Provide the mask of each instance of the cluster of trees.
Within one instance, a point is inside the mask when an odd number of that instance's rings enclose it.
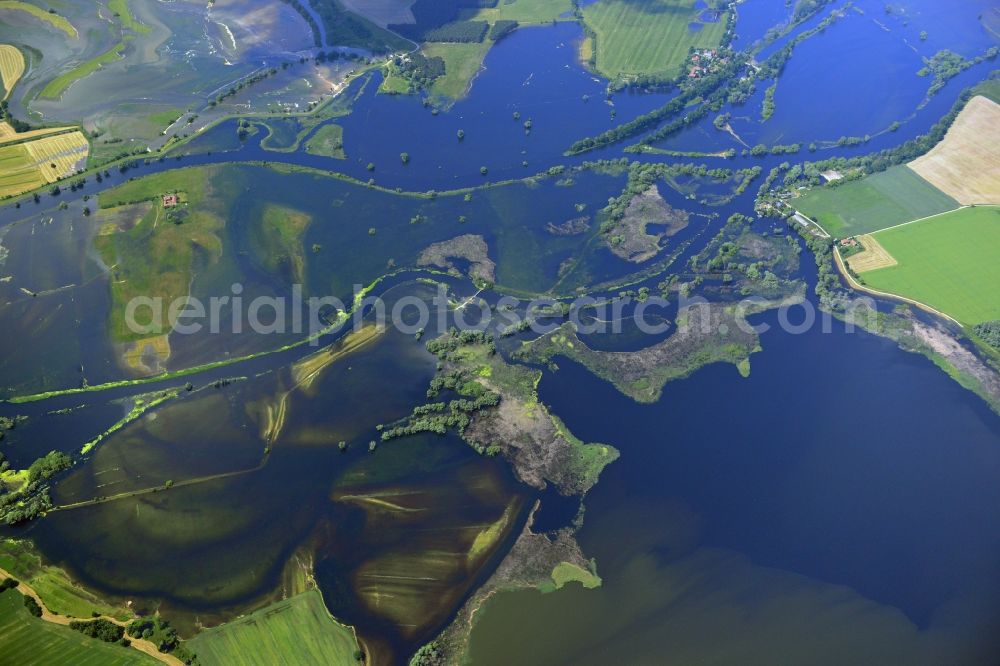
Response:
[[[1000,320],[995,320],[978,324],[973,327],[974,333],[988,344],[999,349],[1000,349]]]
[[[737,173],[741,178],[740,182],[734,191],[734,195],[738,196],[744,193],[755,179],[759,177],[762,172],[762,168],[760,166],[756,166],[749,169],[740,169]]]
[[[6,436],[7,431],[15,429],[18,424],[26,420],[28,417],[20,416],[10,417],[0,416],[0,441]]]
[[[932,96],[945,86],[948,81],[968,69],[987,60],[994,60],[1000,51],[997,47],[992,47],[983,54],[972,59],[968,59],[947,49],[940,50],[930,58],[924,58],[925,67],[918,71],[918,75],[925,76],[933,74],[934,78],[928,92],[928,97]]]
[[[483,331],[473,331],[469,330],[461,331],[453,327],[449,331],[448,335],[429,341],[426,345],[427,350],[442,360],[446,359],[449,355],[460,347],[481,344],[487,346],[488,354],[493,355],[496,351],[495,342],[492,336]]]
[[[100,618],[92,621],[71,621],[68,627],[91,638],[95,638],[108,643],[119,643],[127,647],[130,643],[124,635],[125,631],[124,628],[106,619]]]
[[[792,144],[778,144],[771,147],[769,152],[773,155],[793,154],[798,153],[801,149],[801,144],[797,143]]]
[[[498,20],[492,26],[489,33],[489,38],[495,42],[499,41],[516,30],[519,25],[516,20]]]
[[[40,480],[48,480],[57,473],[66,469],[72,466],[72,459],[67,455],[58,451],[50,451],[49,453],[33,462],[28,469],[28,484],[34,483]]]
[[[439,642],[435,640],[421,647],[413,656],[410,661],[410,666],[445,666],[447,660],[444,652]]]
[[[761,117],[763,121],[769,120],[773,115],[775,111],[775,103],[774,99],[777,87],[777,83],[774,83],[765,90],[765,95],[762,106]]]
[[[424,41],[437,42],[479,43],[484,40],[489,29],[489,24],[484,21],[454,21],[433,29],[426,31],[423,36]]]
[[[2,593],[9,589],[13,589],[19,586],[19,582],[15,579],[7,577],[0,584],[0,593]]]
[[[53,505],[48,493],[48,487],[42,483],[59,472],[72,466],[72,458],[58,451],[54,451],[35,461],[29,468],[25,485],[16,492],[5,492],[0,483],[0,523],[12,525],[30,520],[51,509]],[[5,466],[10,467],[4,460]]]
[[[0,493],[0,523],[8,525],[14,525],[31,520],[51,509],[53,505],[48,493],[47,487],[42,488],[35,484],[30,484],[18,492]]]
[[[746,56],[739,54],[725,54],[720,53],[719,57],[729,57],[729,62],[717,71],[682,84],[682,91],[664,106],[639,116],[633,120],[606,131],[599,135],[582,139],[574,143],[567,152],[571,154],[577,154],[614,144],[637,135],[684,111],[690,103],[699,98],[704,98],[704,103],[679,121],[681,126],[699,119],[707,113],[708,108],[720,109],[728,98],[730,90],[725,84],[732,81],[735,77],[746,65]],[[647,139],[644,144],[653,143]],[[660,136],[657,141],[667,136]]]
[[[41,617],[43,613],[42,609],[32,596],[27,595],[23,595],[23,602],[25,607],[31,615],[37,618]]]
[[[817,277],[815,291],[822,307],[832,311],[843,311],[848,298],[835,267],[833,256],[834,238],[822,238],[809,232],[805,227],[797,224],[793,225],[799,232],[809,250],[814,254],[817,270]]]
[[[125,629],[125,633],[132,638],[141,638],[151,641],[161,653],[168,653],[187,664],[198,664],[197,658],[181,641],[176,631],[167,620],[157,617],[143,617],[132,621]]]
[[[442,361],[438,366],[438,373],[432,379],[426,394],[429,401],[438,398],[443,390],[459,396],[446,402],[432,402],[414,408],[410,416],[394,427],[382,430],[381,439],[385,441],[424,432],[431,432],[442,435],[453,429],[462,435],[471,421],[472,415],[481,410],[497,406],[502,398],[499,394],[486,388],[474,378],[470,372],[460,369],[444,370],[444,362],[455,350],[468,345],[486,345],[489,356],[495,354],[495,342],[492,336],[480,331],[458,331],[453,328],[448,335],[428,342],[425,347]]]
[[[469,379],[460,371],[455,371],[460,376],[449,376],[442,387],[452,386],[451,390],[463,395],[478,393],[478,395],[451,400],[447,402],[433,403],[415,408],[414,412],[400,425],[383,431],[381,435],[382,442],[397,438],[427,432],[443,435],[452,429],[462,434],[468,426],[474,413],[484,409],[497,406],[500,401],[500,394],[484,389],[479,383]]]
[[[610,160],[597,162],[586,162],[585,166],[592,169],[611,171],[621,168],[628,168],[628,179],[621,194],[610,199],[607,206],[602,209],[605,218],[600,227],[602,233],[609,234],[619,226],[633,198],[646,191],[659,180],[667,177],[688,176],[713,179],[720,182],[726,182],[738,174],[743,179],[735,191],[736,195],[742,194],[753,180],[763,171],[760,167],[744,169],[737,172],[724,168],[710,168],[703,164],[691,163],[649,163],[633,162],[629,164],[623,160]]]
[[[0,101],[0,121],[7,121],[16,132],[21,133],[29,131],[33,128],[31,125],[12,116],[9,111],[8,102],[5,100]]]
[[[277,68],[271,68],[254,74],[238,82],[209,102],[209,106],[215,106],[231,96],[235,96],[240,91],[273,75],[277,74]]]
[[[246,139],[250,134],[252,126],[246,118],[241,118],[238,122],[237,130],[237,134],[238,138],[241,142],[246,140]]]
[[[396,57],[393,62],[396,73],[407,80],[410,85],[411,92],[428,87],[438,78],[445,75],[446,67],[444,59],[436,56],[429,58],[419,53],[415,52],[406,57]]]

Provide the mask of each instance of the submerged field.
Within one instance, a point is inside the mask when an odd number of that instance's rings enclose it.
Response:
[[[0,550],[0,564],[66,616],[129,612],[168,619],[203,666],[294,664],[514,664],[995,663],[1000,564],[1000,420],[923,356],[951,372],[950,357],[911,332],[936,320],[880,297],[880,316],[907,335],[908,353],[867,332],[844,336],[840,321],[790,334],[775,306],[782,298],[808,307],[848,298],[824,246],[777,218],[755,212],[754,192],[788,200],[805,189],[781,168],[828,156],[839,164],[923,132],[964,82],[952,81],[921,114],[857,147],[826,145],[843,127],[797,111],[790,98],[816,99],[863,127],[879,99],[848,69],[848,87],[781,80],[778,113],[765,126],[789,153],[748,154],[763,134],[751,130],[767,83],[745,68],[730,83],[758,87],[741,103],[722,93],[657,121],[663,129],[685,114],[713,110],[639,157],[615,143],[582,159],[562,153],[572,140],[627,125],[676,98],[642,80],[621,92],[578,62],[577,44],[589,34],[574,12],[590,16],[597,65],[623,77],[670,74],[699,41],[718,45],[727,24],[724,0],[188,0],[52,0],[87,39],[83,50],[45,22],[54,51],[25,46],[31,66],[13,102],[132,36],[124,53],[33,110],[53,124],[83,126],[99,159],[136,144],[138,159],[81,177],[0,209],[0,322],[8,341],[0,356],[0,417],[27,416],[0,439],[18,485],[50,447],[72,456],[72,466],[45,481],[52,506],[18,530],[45,560]],[[888,229],[958,203],[903,166],[879,176],[803,196],[837,233],[860,234],[868,251],[850,259],[867,284],[894,276],[913,299],[997,319],[996,225],[979,209]],[[457,10],[457,19],[535,23],[494,42],[424,44],[448,66],[425,98],[376,95],[381,56],[354,61],[340,47],[380,43],[384,33],[347,14],[352,8],[382,26]],[[904,18],[860,0],[855,11],[791,57],[823,68],[858,50],[884,75],[884,42],[904,48],[913,67],[883,79],[923,96],[927,83],[912,72],[947,36],[944,25],[919,41],[935,0],[908,0]],[[12,629],[0,596],[0,663],[112,663],[131,651],[82,638],[45,636],[19,606]],[[164,311],[164,328],[140,332],[126,325],[127,305],[147,296],[178,303],[187,295],[207,306],[202,330],[184,333]],[[314,106],[287,81],[326,93],[343,82],[311,61],[321,31],[322,50],[361,74],[334,102]],[[809,0],[736,2],[750,16],[764,4],[791,20]],[[144,152],[149,136],[191,134],[176,150]],[[275,65],[276,75],[225,97],[254,68]],[[296,295],[330,301],[308,311],[295,329]],[[822,8],[807,29],[846,4],[817,2]],[[449,332],[491,315],[484,332]],[[21,45],[10,26],[0,26],[0,41]],[[355,331],[330,332],[356,313]],[[395,325],[375,327],[382,306]],[[327,29],[313,31],[311,5]]]
[[[956,209],[960,204],[905,166],[898,166],[862,179],[833,187],[818,188],[791,202],[796,209],[817,221],[833,237],[842,237],[873,232],[910,221]]]
[[[718,16],[717,20],[701,22],[700,18],[707,10],[702,2],[695,0],[599,0],[582,8],[584,21],[596,33],[596,65],[599,72],[611,79],[621,75],[655,75],[676,76],[691,47],[704,48],[718,48],[724,35],[726,22],[724,15]]]
[[[878,242],[898,264],[865,272],[861,276],[870,287],[917,300],[943,312],[968,325],[1000,318],[1000,263],[995,256],[1000,245],[1000,207],[977,207],[964,209],[874,234]]]

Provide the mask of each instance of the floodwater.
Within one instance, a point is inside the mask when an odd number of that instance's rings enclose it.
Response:
[[[666,387],[658,403],[640,406],[565,358],[542,377],[540,397],[582,441],[605,441],[623,452],[586,498],[580,543],[603,579],[602,588],[497,594],[483,610],[471,639],[473,664],[694,663],[752,664],[991,663],[1000,653],[1000,489],[1000,418],[924,358],[906,353],[888,341],[833,325],[831,333],[766,333],[747,380],[728,365],[711,366]],[[435,361],[413,337],[391,332],[326,367],[307,389],[294,388],[292,365],[314,350],[301,347],[191,377],[196,386],[109,437],[53,487],[56,503],[84,505],[58,511],[15,533],[31,536],[46,557],[105,595],[161,611],[187,632],[247,611],[281,594],[309,564],[336,618],[355,625],[377,654],[396,664],[438,633],[503,558],[534,500],[542,500],[536,527],[553,530],[573,522],[579,501],[525,488],[502,460],[480,457],[455,436],[406,438],[367,450],[378,430],[423,402]],[[82,197],[129,178],[183,166],[266,160],[335,170],[394,189],[438,192],[514,178],[596,158],[638,157],[617,146],[574,159],[561,154],[571,143],[662,105],[670,95],[622,92],[605,99],[605,83],[579,67],[579,27],[562,24],[519,30],[492,50],[468,97],[436,115],[417,98],[377,95],[377,75],[360,92],[351,115],[331,120],[343,126],[347,161],[265,150],[262,133],[240,145],[231,124],[221,125],[190,145],[193,155],[142,165],[59,199],[0,209],[3,252],[0,320],[11,334],[0,348],[0,384],[21,393],[123,377],[103,331],[110,303],[106,276],[90,249],[99,222],[84,222]],[[518,293],[563,293],[624,278],[636,269],[595,244],[599,209],[622,189],[624,177],[588,171],[476,190],[468,202],[462,194],[418,199],[304,173],[275,174],[245,163],[216,178],[218,212],[226,218],[223,260],[200,271],[192,291],[209,298],[239,279],[251,294],[286,295],[289,280],[264,270],[254,242],[264,202],[311,214],[304,277],[309,293],[345,296],[394,268],[413,266],[422,247],[464,233],[483,235],[497,264],[497,282]],[[994,44],[977,19],[989,2],[908,1],[902,14],[885,15],[883,4],[861,0],[836,25],[798,46],[778,84],[775,115],[764,124],[758,116],[764,86],[746,106],[731,109],[734,129],[748,144],[834,141],[841,135],[874,135],[865,147],[824,149],[822,156],[865,154],[922,134],[993,65],[986,63],[959,76],[921,107],[930,81],[915,75],[924,58],[945,47],[972,57]],[[2,409],[31,416],[4,444],[19,467],[51,448],[74,451],[125,415],[135,394],[182,386],[185,379]],[[699,247],[732,212],[750,213],[756,181],[742,197],[722,199],[726,185],[691,193],[659,188],[669,203],[699,214],[690,228],[670,242]],[[173,344],[178,368],[272,348],[293,339],[206,335]],[[750,0],[740,6],[740,48],[789,18],[784,0]],[[664,143],[664,148],[711,152],[742,147],[707,119]],[[490,549],[469,558],[475,535],[507,514],[514,517]],[[617,340],[587,340],[602,349],[637,349],[657,341],[631,332]],[[376,293],[429,295],[404,275],[382,283]],[[710,166],[770,168],[790,156],[709,161]],[[559,237],[548,227],[589,216],[587,233]],[[297,129],[289,123],[271,141],[289,143]],[[878,134],[893,120],[907,120],[896,133]],[[803,255],[801,277],[812,280],[812,261]]]

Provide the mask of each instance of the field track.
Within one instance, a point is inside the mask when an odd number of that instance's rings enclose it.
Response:
[[[872,235],[897,264],[867,271],[858,279],[868,288],[914,301],[947,315],[965,325],[1000,319],[1000,263],[996,259],[996,250],[1000,245],[1000,207],[965,207],[949,213],[902,225]]]

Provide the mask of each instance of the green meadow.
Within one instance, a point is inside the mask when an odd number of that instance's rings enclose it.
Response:
[[[610,78],[622,75],[662,74],[675,76],[688,55],[690,47],[713,48],[719,46],[725,32],[726,18],[723,14],[718,22],[700,24],[700,29],[692,30],[690,25],[697,22],[704,9],[695,9],[696,0],[599,0],[582,8],[585,23],[596,33],[596,66],[600,73]]]
[[[802,213],[817,220],[824,229],[834,237],[844,237],[873,232],[893,226],[959,208],[958,202],[934,187],[906,166],[901,165],[856,181],[833,187],[816,188],[793,202],[794,207]]]
[[[573,11],[573,3],[569,0],[503,0],[494,8],[485,8],[476,10],[471,13],[470,18],[489,21],[502,20],[515,20],[522,24],[543,23],[558,20],[565,15],[571,16]]]
[[[356,664],[355,653],[358,647],[353,631],[336,622],[330,615],[318,590],[314,589],[275,603],[244,617],[224,625],[201,632],[189,645],[203,666],[221,665],[240,666],[283,664],[329,664],[338,666]]]
[[[89,638],[76,631],[32,617],[23,605],[23,595],[16,591],[0,592],[0,634],[3,638],[3,650],[0,654],[0,663],[22,665],[73,664],[77,666],[125,666],[158,664],[156,660],[135,650]]]
[[[949,315],[966,325],[1000,319],[1000,264],[997,260],[997,250],[1000,246],[1000,207],[976,207],[964,209],[881,232],[874,237],[897,260],[898,265],[863,273],[862,278],[866,284],[876,289],[915,299]]]

